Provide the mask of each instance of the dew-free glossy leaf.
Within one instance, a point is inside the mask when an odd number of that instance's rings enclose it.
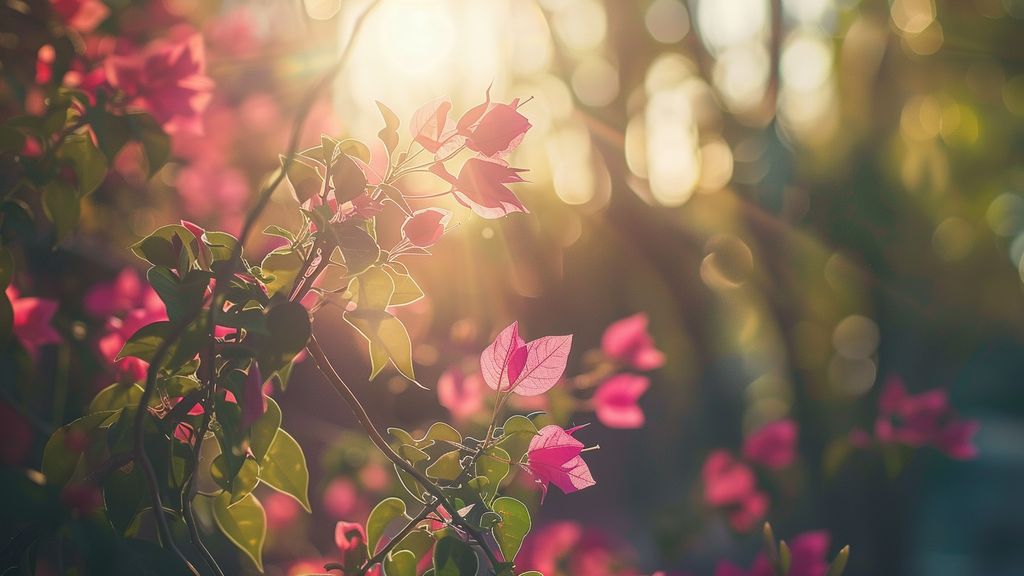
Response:
[[[459,539],[453,536],[447,536],[440,539],[435,546],[433,558],[433,569],[436,576],[477,576],[478,560],[472,548]]]
[[[252,494],[248,494],[234,505],[230,505],[232,495],[225,493],[213,499],[212,505],[214,520],[225,536],[253,561],[259,571],[263,572],[262,550],[266,534],[266,519],[264,509],[260,503]]]
[[[391,497],[383,500],[375,506],[368,516],[366,525],[368,549],[372,555],[376,552],[377,546],[387,527],[394,519],[406,516],[406,506],[404,501],[398,498]]]
[[[416,576],[417,559],[413,552],[406,550],[393,551],[383,560],[383,568],[385,576]]]
[[[503,518],[501,522],[491,530],[506,561],[513,562],[520,549],[525,536],[529,533],[532,523],[528,508],[520,501],[510,497],[501,497],[494,500],[492,504],[492,510]]]
[[[306,511],[311,511],[308,495],[309,474],[302,449],[292,436],[283,430],[278,430],[273,442],[262,463],[259,476],[261,481],[273,488],[296,499]]]

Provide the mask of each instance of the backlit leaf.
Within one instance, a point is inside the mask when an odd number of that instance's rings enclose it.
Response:
[[[259,473],[260,479],[269,486],[296,499],[307,511],[311,511],[308,495],[309,474],[302,449],[292,436],[283,430],[278,430],[273,442],[262,463]]]
[[[266,519],[264,509],[258,500],[251,494],[247,495],[235,504],[231,506],[231,494],[225,493],[214,499],[212,505],[215,522],[225,536],[252,560],[259,571],[263,572],[262,550],[266,534]]]
[[[376,552],[377,546],[387,527],[394,519],[401,517],[406,517],[406,506],[404,501],[398,498],[391,497],[383,500],[375,506],[368,516],[366,524],[368,550],[372,554]]]
[[[519,551],[525,537],[531,529],[531,520],[528,508],[520,501],[510,497],[501,497],[494,500],[492,510],[502,517],[502,521],[491,530],[506,561],[512,562]]]

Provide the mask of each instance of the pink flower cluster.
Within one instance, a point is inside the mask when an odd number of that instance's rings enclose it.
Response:
[[[163,303],[153,289],[141,279],[136,271],[126,268],[112,281],[96,285],[87,292],[84,301],[85,311],[92,317],[106,321],[97,343],[99,353],[113,368],[115,376],[119,382],[135,382],[145,379],[148,363],[135,357],[127,357],[120,360],[116,359],[127,340],[140,328],[154,322],[167,319],[166,310]]]
[[[58,309],[58,304],[55,300],[33,297],[22,297],[13,285],[6,288],[6,295],[11,304],[13,312],[13,324],[12,331],[16,339],[34,360],[38,358],[39,349],[44,345],[60,343],[61,337],[51,324],[52,319]]]
[[[977,451],[972,438],[979,428],[977,421],[961,419],[950,404],[946,390],[935,389],[917,394],[909,393],[900,377],[892,376],[887,380],[879,399],[879,408],[874,427],[874,441],[883,444],[900,444],[916,448],[928,445],[932,446],[954,459],[963,460],[976,458]],[[866,447],[872,443],[871,435],[860,429],[854,429],[850,435],[851,443],[858,447]]]
[[[773,470],[785,469],[795,460],[798,426],[791,420],[782,420],[765,425],[749,436],[744,443],[742,460],[737,458],[727,450],[715,450],[706,458],[701,473],[704,486],[704,500],[709,505],[723,510],[733,529],[743,532],[753,529],[764,518],[769,506],[768,496],[758,488],[756,475],[749,464],[754,463]]]
[[[549,523],[530,533],[517,560],[517,567],[523,570],[535,570],[547,576],[585,575],[590,576],[639,576],[639,572],[630,567],[628,561],[632,551],[599,528],[583,525],[578,522],[565,520]]]
[[[601,343],[602,354],[617,366],[642,371],[649,371],[662,367],[665,359],[662,352],[656,348],[648,330],[648,319],[646,314],[639,313],[617,321],[608,326],[603,335]],[[648,377],[627,373],[621,373],[609,377],[600,384],[591,401],[597,419],[608,428],[630,429],[643,427],[646,417],[637,402],[649,387]]]

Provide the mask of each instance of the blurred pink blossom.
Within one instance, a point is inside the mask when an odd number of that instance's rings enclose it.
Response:
[[[7,286],[6,295],[11,304],[13,312],[13,334],[28,353],[34,360],[38,358],[38,352],[41,347],[50,344],[55,344],[61,342],[61,336],[53,327],[51,322],[58,308],[58,301],[34,297],[21,297],[16,289],[12,286]]]
[[[91,32],[109,16],[109,9],[101,0],[51,0],[51,5],[58,16],[71,28],[83,33]]]
[[[292,497],[275,491],[267,494],[261,497],[261,502],[265,510],[267,522],[267,526],[269,530],[283,530],[288,528],[295,520],[298,516],[300,511],[300,506]]]
[[[351,480],[345,477],[337,477],[330,482],[324,490],[323,499],[325,509],[330,516],[336,518],[349,517],[353,515],[360,503],[358,490]]]
[[[824,576],[828,569],[827,557],[830,537],[827,531],[813,531],[800,534],[787,543],[791,553],[791,563],[788,576]],[[744,570],[728,562],[721,562],[716,568],[714,576],[774,576],[775,573],[767,556],[762,552],[755,560],[750,570]]]
[[[525,117],[517,111],[519,104],[518,98],[507,104],[490,102],[489,89],[485,102],[467,111],[460,119],[457,125],[458,134],[465,137],[466,147],[487,157],[502,157],[518,146],[531,125]]]
[[[211,80],[205,73],[206,64],[203,40],[199,34],[186,27],[180,27],[172,30],[167,38],[154,41],[137,53],[112,56],[106,60],[107,79],[110,85],[125,93],[131,105],[147,110],[170,134],[182,132],[202,133],[202,114],[210,101],[213,85]]]
[[[783,469],[794,462],[798,429],[796,422],[788,419],[766,424],[751,434],[746,440],[743,447],[743,454],[746,459],[772,469]]]
[[[717,450],[708,455],[701,472],[704,485],[704,499],[711,506],[724,509],[730,524],[735,530],[743,532],[752,529],[762,519],[768,508],[768,501],[766,495],[757,489],[755,476],[748,465],[738,460],[726,450]]]
[[[463,422],[478,414],[483,410],[485,390],[484,382],[478,373],[465,374],[460,368],[453,366],[444,372],[439,379],[437,385],[437,391],[440,404],[447,408],[456,422]]]
[[[634,369],[644,371],[660,368],[664,363],[665,359],[663,353],[654,346],[654,342],[648,331],[648,319],[646,314],[638,313],[615,322],[608,326],[603,335],[601,347],[604,354],[610,358]]]
[[[645,416],[637,401],[649,389],[649,382],[646,377],[637,375],[623,373],[612,376],[600,384],[595,393],[592,400],[596,417],[606,426],[610,428],[621,428],[626,429],[643,427],[645,420]]]

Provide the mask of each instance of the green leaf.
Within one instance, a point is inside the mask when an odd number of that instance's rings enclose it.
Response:
[[[231,506],[231,495],[226,493],[216,497],[213,501],[213,515],[216,523],[224,535],[253,561],[259,571],[263,572],[262,550],[266,534],[266,521],[264,509],[258,500],[250,493],[235,504]]]
[[[544,576],[541,572],[537,571],[528,571],[520,574],[519,576]]]
[[[130,356],[138,358],[150,363],[156,351],[170,332],[172,324],[168,321],[160,321],[146,325],[139,329],[128,339],[114,360],[119,360]]]
[[[453,450],[440,456],[425,470],[425,474],[431,478],[450,481],[456,479],[462,473],[462,469],[460,461],[460,450]]]
[[[68,185],[58,180],[52,180],[43,189],[42,201],[45,214],[54,225],[56,239],[56,243],[60,243],[73,231],[79,222],[80,214],[80,208],[79,199],[75,191]]]
[[[826,576],[841,576],[845,571],[847,565],[850,552],[850,547],[847,545],[842,548],[830,566]]]
[[[330,175],[334,189],[335,198],[339,205],[352,200],[366,192],[367,179],[365,175],[355,162],[346,154],[342,152],[335,158],[331,168]]]
[[[127,406],[137,406],[143,393],[143,388],[137,384],[115,383],[98,392],[89,405],[88,410],[89,413],[101,412],[111,412]]]
[[[435,540],[432,534],[427,529],[413,529],[394,546],[392,553],[393,555],[396,551],[405,550],[410,551],[418,559],[428,552],[433,545]]]
[[[11,155],[20,154],[23,149],[26,139],[25,135],[18,130],[12,127],[4,125],[0,125],[0,151]]]
[[[128,121],[129,128],[134,139],[141,143],[148,163],[148,173],[150,177],[157,173],[167,162],[170,157],[171,147],[170,137],[164,131],[158,122],[146,113],[132,113],[125,116]]]
[[[211,277],[210,273],[202,271],[193,271],[187,274],[183,279],[179,280],[176,274],[164,266],[153,266],[147,273],[147,278],[151,285],[165,305],[169,319],[174,322],[193,314],[202,304]]]
[[[412,214],[411,208],[401,190],[394,186],[387,184],[381,184],[377,187],[384,195],[385,198],[398,206],[407,216]]]
[[[456,537],[447,536],[440,539],[435,546],[433,558],[433,568],[436,576],[476,576],[478,567],[478,559],[471,547]]]
[[[163,266],[174,269],[178,267],[180,262],[180,250],[186,250],[191,260],[191,246],[195,239],[191,232],[182,225],[167,225],[159,228],[135,244],[131,246],[132,251],[139,257],[154,265]]]
[[[274,276],[266,285],[268,292],[271,296],[283,292],[287,295],[293,286],[298,275],[302,272],[303,260],[298,253],[290,248],[285,248],[272,251],[265,256],[261,264],[261,269],[264,274],[270,274]]]
[[[415,281],[408,273],[404,273],[392,268],[390,266],[385,269],[393,282],[394,290],[389,305],[392,306],[402,306],[410,304],[419,300],[424,296],[424,293]]]
[[[320,193],[323,183],[323,178],[315,167],[308,164],[297,156],[289,165],[285,175],[292,188],[294,197],[300,204],[316,196]],[[284,165],[285,157],[281,156],[282,167]],[[319,146],[316,151],[319,152]]]
[[[379,101],[375,101],[386,125],[378,132],[378,136],[385,146],[390,156],[399,143],[398,129],[400,125],[400,121],[397,115],[388,107]]]
[[[383,500],[375,506],[368,516],[366,524],[368,549],[371,555],[375,553],[379,542],[388,525],[395,519],[401,517],[406,518],[406,506],[404,501],[398,498],[390,497]]]
[[[93,143],[92,139],[87,135],[75,135],[67,137],[58,152],[59,157],[68,161],[73,165],[77,177],[80,197],[84,197],[90,194],[100,186],[106,177],[108,166],[106,156]]]
[[[506,561],[513,562],[519,551],[525,537],[531,529],[531,520],[528,508],[520,501],[510,497],[501,497],[494,500],[492,510],[502,517],[502,521],[491,530]]]
[[[538,433],[536,426],[529,418],[521,415],[514,415],[507,419],[502,428],[503,434],[498,443],[509,455],[510,462],[516,463],[520,462],[527,451],[531,441]]]
[[[91,437],[99,426],[116,412],[99,412],[87,415],[57,429],[50,437],[44,449],[41,470],[46,477],[48,484],[59,486],[66,484],[72,477],[78,464],[79,459],[85,448],[84,443],[96,439]]]
[[[392,551],[384,560],[382,564],[385,576],[416,576],[417,558],[414,553],[408,550],[399,550],[397,551]]]
[[[351,281],[349,288],[353,295],[352,300],[360,309],[382,311],[390,305],[395,291],[395,284],[390,274],[380,267],[370,267],[362,274]]]
[[[266,410],[252,425],[250,433],[250,448],[257,462],[262,464],[279,430],[282,419],[282,412],[276,401],[269,396],[265,396]]]
[[[231,470],[227,459],[223,453],[215,458],[211,464],[211,475],[213,479],[220,487],[231,495],[230,505],[233,505],[252,492],[259,481],[260,467],[254,459],[245,458],[240,469],[236,471]]]
[[[377,376],[391,360],[401,374],[415,383],[415,376],[412,358],[411,340],[402,322],[388,312],[358,309],[354,311],[344,313],[343,318],[368,340],[371,363],[371,380]]]
[[[269,225],[262,231],[266,235],[275,236],[283,238],[290,242],[294,242],[296,238],[292,232],[286,229],[276,225]]]
[[[283,430],[278,430],[273,442],[262,463],[259,475],[261,480],[269,486],[296,499],[307,512],[311,510],[308,495],[309,474],[302,449],[292,436]]]
[[[361,274],[377,261],[380,256],[380,249],[375,239],[366,230],[351,222],[347,221],[339,223],[331,224],[331,230],[344,259],[348,275],[353,276]]]
[[[369,147],[360,140],[352,138],[348,138],[338,142],[338,147],[340,151],[353,158],[357,158],[363,162],[369,164],[371,159],[371,153]]]
[[[476,474],[486,477],[488,482],[480,494],[485,503],[489,503],[494,498],[501,483],[510,472],[509,455],[505,450],[496,446],[491,446],[478,459],[476,463]]]
[[[265,378],[269,378],[276,372],[291,362],[297,354],[303,350],[308,342],[311,334],[310,319],[307,311],[300,303],[284,301],[273,306],[267,311],[266,323],[268,332],[271,336],[265,343],[259,353],[258,358],[259,365]]]

